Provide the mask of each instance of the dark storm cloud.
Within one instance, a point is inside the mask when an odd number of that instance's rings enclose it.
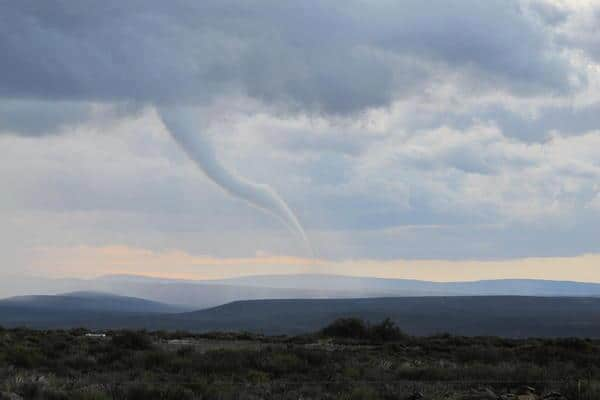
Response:
[[[381,46],[402,53],[407,52],[428,56],[449,64],[477,68],[491,75],[487,77],[491,84],[506,86],[523,93],[541,90],[562,91],[569,91],[568,66],[565,60],[558,55],[552,43],[551,36],[544,26],[527,17],[523,9],[517,1],[494,0],[488,1],[466,0],[450,3],[443,0],[437,0],[426,2],[399,2],[391,7],[380,7],[374,17],[381,21],[374,30],[374,35]]]
[[[393,99],[428,85],[428,70],[439,63],[447,67],[474,70],[491,85],[523,94],[542,91],[563,92],[569,89],[569,64],[555,52],[544,27],[526,16],[515,1],[485,1],[466,0],[450,3],[439,0],[426,3],[414,0],[398,3],[386,1],[379,2],[310,0],[302,2],[207,0],[202,2],[180,1],[26,1],[4,3],[0,22],[0,97],[97,101],[134,101],[142,103],[187,102],[197,103],[230,93],[245,94],[271,104],[306,112],[346,113],[389,104]]]
[[[26,136],[39,136],[58,133],[66,127],[84,123],[95,117],[113,120],[123,116],[135,114],[141,111],[140,104],[133,102],[114,103],[100,106],[86,101],[58,100],[53,101],[33,99],[0,99],[0,134],[7,133],[16,133]]]
[[[84,121],[90,118],[91,112],[91,108],[89,104],[82,102],[59,101],[53,102],[34,100],[0,100],[0,134],[3,132],[18,132],[25,135],[34,136],[58,132],[63,126],[76,124]]]
[[[63,2],[32,2],[12,3],[3,11],[0,38],[0,51],[4,56],[0,64],[2,75],[0,94],[5,97],[23,97],[77,99],[110,101],[124,99],[144,102],[201,101],[230,92],[243,92],[267,102],[282,102],[301,107],[312,107],[334,112],[340,112],[387,103],[390,99],[391,69],[388,65],[355,46],[359,44],[328,30],[339,28],[343,33],[351,30],[342,25],[353,22],[332,10],[326,10],[317,2],[303,6],[283,5],[276,3],[258,5],[245,2],[218,1],[192,2],[128,2]]]

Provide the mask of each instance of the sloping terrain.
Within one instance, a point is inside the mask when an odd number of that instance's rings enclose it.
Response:
[[[369,321],[379,321],[390,316],[406,333],[417,335],[428,335],[445,332],[470,336],[487,335],[511,337],[600,337],[600,298],[566,298],[499,296],[455,297],[425,297],[307,300],[264,300],[240,301],[200,311],[177,313],[126,312],[119,308],[98,310],[75,308],[51,308],[15,302],[0,303],[0,326],[28,326],[38,328],[66,328],[83,326],[92,329],[115,329],[122,328],[202,331],[246,331],[270,334],[298,334],[313,331],[337,318],[346,317],[357,317]]]
[[[273,300],[236,302],[211,309],[170,316],[173,320],[177,319],[190,330],[202,325],[206,329],[220,329],[247,330],[275,334],[309,332],[339,317],[356,317],[371,321],[377,321],[390,316],[407,333],[418,335],[427,335],[444,332],[462,335],[488,335],[512,337],[542,337],[563,336],[600,337],[600,298],[562,298],[507,296],[455,297],[420,297],[316,300]]]
[[[190,309],[189,308],[171,305],[144,299],[98,292],[72,292],[59,295],[40,295],[18,296],[0,300],[0,307],[5,306],[13,306],[27,308],[44,309],[50,311],[59,311],[59,312],[80,310],[91,311],[114,311],[140,313],[165,313],[182,312]]]
[[[185,311],[184,307],[170,305],[138,298],[93,292],[74,292],[60,295],[41,295],[19,296],[0,300],[0,324],[7,326],[27,326],[41,328],[85,326],[96,327],[109,327],[121,321],[125,321],[133,315],[148,315],[174,313]]]

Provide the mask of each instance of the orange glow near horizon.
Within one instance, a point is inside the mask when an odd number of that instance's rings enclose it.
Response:
[[[568,257],[528,258],[501,260],[468,260],[464,261],[446,260],[344,260],[340,261],[273,255],[259,255],[255,257],[235,258],[224,258],[193,255],[180,250],[155,251],[119,245],[102,247],[83,246],[71,247],[41,247],[33,250],[29,267],[26,273],[40,276],[90,278],[102,275],[117,274],[141,275],[165,278],[202,280],[211,279],[221,279],[251,275],[292,274],[315,273],[387,278],[412,279],[442,282],[453,281],[469,281],[489,279],[538,279],[600,282],[600,254],[590,254]]]

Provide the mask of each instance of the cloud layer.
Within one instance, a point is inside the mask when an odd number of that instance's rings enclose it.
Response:
[[[276,223],[225,197],[196,171],[165,131],[154,107],[183,104],[197,112],[201,132],[216,145],[219,161],[253,180],[270,183],[299,215],[322,258],[499,258],[533,256],[563,256],[600,252],[595,238],[600,234],[600,47],[594,35],[600,8],[595,2],[504,0],[446,2],[340,1],[270,2],[225,0],[189,1],[24,1],[4,5],[0,22],[0,144],[4,154],[0,163],[0,181],[7,196],[0,200],[0,211],[6,222],[0,230],[6,259],[15,265],[28,247],[120,244],[151,249],[179,248],[187,252],[228,256],[248,256],[260,249],[279,254],[298,254],[302,251]]]
[[[0,35],[2,83],[0,93],[5,97],[104,101],[171,102],[199,102],[229,94],[244,94],[271,104],[282,104],[291,109],[343,113],[387,105],[396,98],[422,90],[438,70],[449,69],[476,77],[483,89],[505,89],[522,93],[562,93],[571,89],[578,74],[554,42],[548,28],[517,1],[492,0],[484,3],[474,0],[466,0],[450,5],[443,1],[426,4],[413,0],[397,4],[386,0],[373,3],[354,0],[342,4],[325,0],[312,0],[301,4],[276,2],[205,1],[201,2],[121,1],[112,0],[105,2],[48,1],[41,5],[34,1],[12,3],[4,6]]]

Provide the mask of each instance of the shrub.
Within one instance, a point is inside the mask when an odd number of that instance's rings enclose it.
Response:
[[[255,364],[253,359],[256,354],[245,350],[236,351],[232,350],[219,349],[210,351],[203,354],[196,353],[192,354],[192,358],[193,368],[197,371],[205,374],[220,373],[236,373],[244,370]]]
[[[161,399],[162,395],[159,390],[150,387],[142,384],[135,384],[137,385],[130,386],[127,390],[124,397],[128,400],[148,400]]]
[[[286,353],[276,352],[267,357],[264,361],[262,367],[266,371],[276,374],[299,373],[306,371],[308,363],[301,359],[293,353]]]
[[[169,354],[164,351],[152,351],[143,353],[143,364],[145,369],[153,369],[164,368],[168,366],[171,358]]]
[[[89,329],[81,327],[79,328],[74,328],[69,330],[69,334],[76,337],[83,336],[88,333],[90,333]]]
[[[355,339],[363,339],[368,337],[368,329],[366,324],[361,319],[355,318],[342,318],[336,320],[321,331],[324,336],[333,337]]]
[[[146,350],[152,348],[152,342],[149,336],[145,332],[141,331],[133,332],[135,331],[123,331],[123,332],[112,337],[111,341],[113,345],[119,347],[132,350]]]
[[[131,350],[122,348],[115,346],[108,345],[100,350],[91,354],[95,355],[99,363],[105,365],[114,364],[122,361],[130,357],[132,352]]]
[[[195,398],[193,391],[187,388],[184,388],[177,386],[173,387],[169,387],[162,395],[161,400],[191,400]]]
[[[36,399],[41,397],[43,390],[42,384],[35,382],[26,382],[22,384],[17,388],[17,393],[26,399]]]
[[[300,347],[295,347],[287,350],[299,358],[306,361],[311,367],[315,367],[325,365],[327,361],[333,359],[334,355],[328,354],[324,352]]]
[[[265,372],[252,369],[252,370],[248,371],[246,378],[248,381],[254,384],[257,384],[269,382],[269,375]]]
[[[130,400],[190,400],[194,398],[194,394],[191,390],[177,386],[170,386],[159,388],[142,384],[135,384],[128,388],[125,393],[125,399]]]
[[[181,357],[185,357],[190,355],[194,353],[195,352],[195,348],[193,346],[187,345],[185,346],[183,346],[177,349],[176,354]]]
[[[369,330],[371,340],[384,341],[395,341],[403,339],[407,337],[405,333],[400,330],[390,318],[387,318],[380,323],[371,326]]]
[[[377,392],[373,389],[369,387],[365,386],[361,386],[353,389],[349,396],[349,399],[354,400],[375,400],[380,398]]]
[[[329,337],[333,337],[351,339],[366,339],[379,342],[394,341],[407,338],[406,334],[400,330],[390,318],[386,318],[381,322],[370,326],[360,319],[356,318],[342,318],[335,321],[326,327],[321,331],[322,335]]]
[[[8,349],[6,356],[7,361],[17,367],[24,368],[32,368],[36,367],[40,365],[42,361],[42,356],[38,351],[21,346],[16,346]]]
[[[73,369],[81,371],[85,371],[93,368],[96,364],[96,360],[92,357],[82,354],[76,354],[66,358],[64,361],[65,365]]]
[[[63,391],[56,389],[50,388],[48,388],[43,391],[43,395],[41,397],[45,400],[67,400],[74,399],[81,400],[84,398],[77,396],[70,396],[66,393]]]

